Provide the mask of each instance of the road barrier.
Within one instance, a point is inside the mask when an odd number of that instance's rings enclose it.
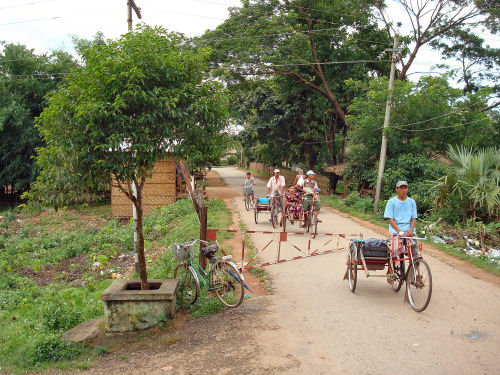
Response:
[[[249,230],[245,231],[225,229],[207,229],[207,240],[216,241],[218,232],[235,233],[239,233],[243,234],[240,266],[240,271],[260,267],[297,260],[330,253],[346,250],[351,239],[362,239],[362,234],[321,233],[287,232],[261,231]],[[245,261],[246,243],[246,234],[250,235],[255,234],[272,235],[272,237],[249,261]],[[270,250],[273,243],[276,244],[276,261],[269,261],[257,264],[252,264],[257,258],[261,254],[267,249]],[[282,243],[286,243],[301,254],[291,257],[285,258],[281,258],[281,253]],[[294,236],[305,237],[309,237],[307,244],[307,248],[302,248],[293,243],[289,238]],[[347,240],[345,246],[339,247],[341,240]]]

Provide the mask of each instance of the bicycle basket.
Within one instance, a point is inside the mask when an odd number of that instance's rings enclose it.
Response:
[[[249,195],[253,193],[253,188],[251,187],[244,187],[243,191],[245,195]]]
[[[188,259],[188,256],[189,252],[192,256],[194,252],[194,244],[190,243],[182,243],[178,244],[175,244],[171,245],[171,247],[174,257],[176,261],[182,261]]]

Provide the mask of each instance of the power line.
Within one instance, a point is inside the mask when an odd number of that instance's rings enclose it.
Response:
[[[32,2],[21,4],[12,5],[10,6],[0,7],[0,10],[5,9],[7,9],[21,7],[35,5],[43,3],[58,1],[56,0],[43,0],[41,1]]]
[[[270,34],[256,35],[236,37],[231,37],[215,39],[210,39],[202,40],[202,42],[218,42],[231,40],[254,39],[277,36],[292,35],[296,33],[303,34],[308,34],[309,30],[292,30],[294,31],[278,33]],[[323,29],[310,30],[310,33],[334,37],[332,36],[340,35],[335,33],[329,34],[321,32],[323,31],[328,31],[337,30],[337,28],[327,28]],[[346,36],[350,39],[369,43],[378,44],[387,46],[390,44],[384,42],[374,41],[364,39],[356,38],[349,34]]]
[[[402,129],[396,126],[390,127],[393,129],[395,128],[400,130],[404,130],[410,132],[421,132],[425,131],[442,129],[449,128],[466,125],[483,121],[489,120],[489,118],[485,118],[481,119],[463,123],[447,126],[437,127],[432,128],[420,129]]]
[[[29,20],[10,22],[11,23],[0,24],[0,27],[3,26],[26,23],[37,22],[43,21],[60,19],[64,18],[79,17],[87,15],[100,14],[107,13],[116,12],[119,10],[117,9],[113,10],[103,11],[84,13],[76,14],[72,15],[58,16],[43,18]]]

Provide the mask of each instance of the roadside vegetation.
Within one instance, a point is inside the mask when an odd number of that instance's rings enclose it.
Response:
[[[0,347],[0,361],[2,369],[8,368],[17,372],[23,370],[40,370],[61,360],[58,366],[80,367],[96,356],[107,353],[109,349],[65,342],[61,338],[65,331],[87,320],[103,317],[103,309],[100,294],[111,283],[111,279],[117,277],[134,278],[133,233],[132,223],[110,219],[110,205],[99,206],[67,208],[56,211],[48,210],[32,214],[26,210],[11,210],[10,216],[3,213],[4,219],[0,222],[0,332],[3,343]],[[171,278],[176,265],[168,245],[199,237],[199,223],[190,200],[182,200],[152,212],[144,221],[146,260],[148,264],[148,278]],[[208,227],[226,227],[230,225],[231,218],[223,201],[213,200],[209,204]],[[188,313],[193,317],[214,313],[224,308],[217,298],[210,298],[204,293]]]

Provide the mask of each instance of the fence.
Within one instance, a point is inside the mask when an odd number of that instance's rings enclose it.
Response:
[[[248,168],[268,176],[269,177],[273,175],[273,171],[275,167],[270,166],[262,163],[250,162]],[[319,187],[324,194],[327,194],[329,186],[329,181],[328,177],[321,175],[315,175],[315,179],[317,182]],[[280,168],[280,172],[285,178],[287,186],[293,184],[297,172],[288,169]]]

